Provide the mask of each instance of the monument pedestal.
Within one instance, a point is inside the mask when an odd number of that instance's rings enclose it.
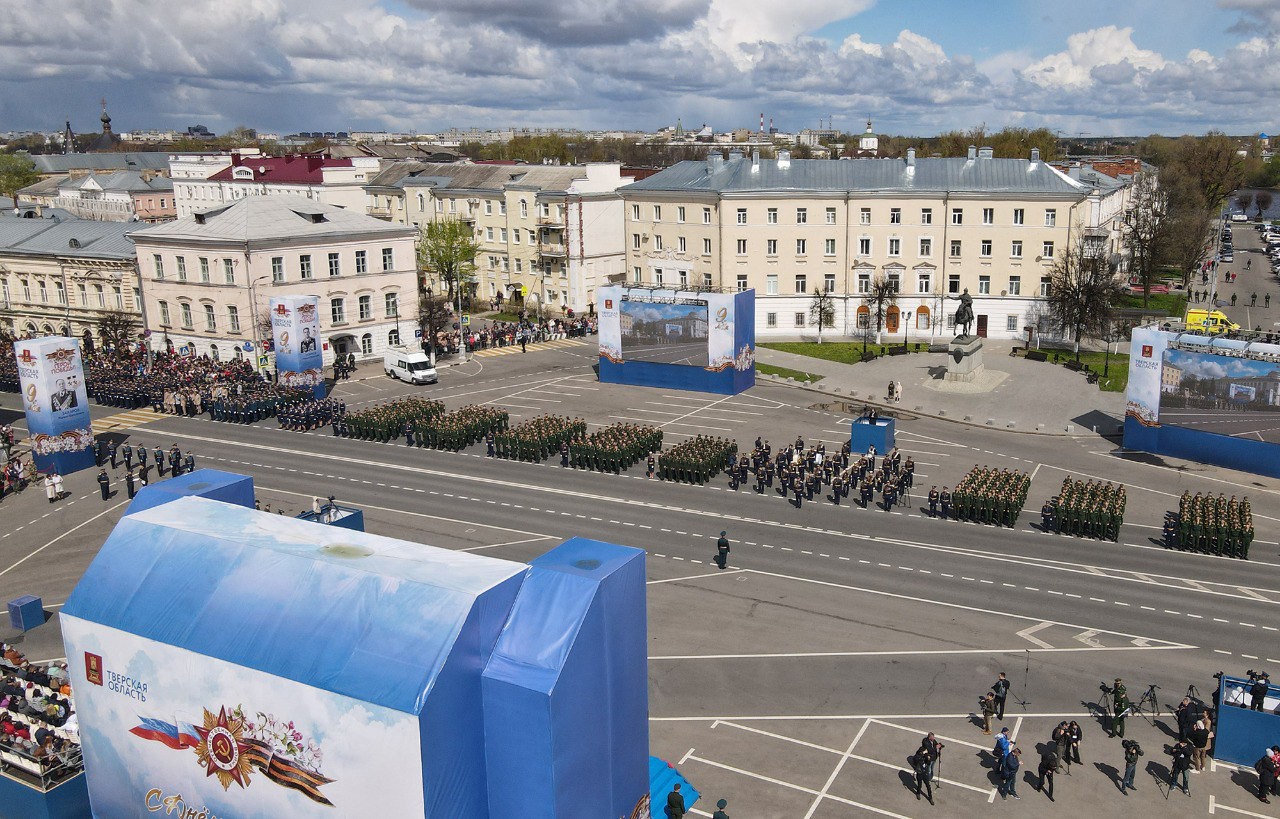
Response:
[[[969,335],[955,337],[948,346],[948,362],[945,380],[955,382],[973,382],[985,369],[982,354],[983,341],[981,337]]]

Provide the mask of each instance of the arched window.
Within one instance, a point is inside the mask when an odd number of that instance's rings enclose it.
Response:
[[[924,305],[920,305],[917,310],[916,315],[916,319],[917,329],[926,330],[930,328],[930,311],[928,307]]]
[[[42,329],[44,334],[50,336],[54,334],[54,330],[51,324],[44,324]]]
[[[361,338],[361,350],[363,355],[372,355],[373,351],[373,343],[372,334],[366,333]]]
[[[400,334],[398,329],[393,329],[388,334],[387,342],[388,346],[394,347],[400,345]]]
[[[216,344],[211,344],[210,349],[210,356],[215,362],[220,360],[219,352],[218,348]]]
[[[425,196],[421,193],[417,193],[417,200],[418,210],[420,213],[425,212]]]
[[[867,329],[870,325],[870,313],[869,308],[865,305],[857,307],[856,315],[857,327],[860,329]]]

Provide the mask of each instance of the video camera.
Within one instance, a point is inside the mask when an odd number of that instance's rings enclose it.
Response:
[[[1122,739],[1122,749],[1128,750],[1131,748],[1140,749],[1140,745],[1136,740]]]
[[[1114,688],[1108,686],[1105,682],[1101,682],[1099,686],[1100,691],[1106,694],[1111,694],[1114,692]]]
[[[1247,676],[1250,682],[1255,682],[1262,677],[1262,672],[1258,672],[1250,668],[1247,672]]]

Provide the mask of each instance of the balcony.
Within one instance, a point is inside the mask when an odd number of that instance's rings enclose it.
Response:
[[[564,228],[564,219],[563,215],[548,214],[546,215],[538,214],[536,223],[539,227],[554,228]]]
[[[366,211],[369,216],[389,221],[392,216],[392,209],[388,206],[367,206]]]
[[[552,244],[540,243],[538,246],[539,255],[543,256],[561,258],[566,256],[566,250],[563,244]]]

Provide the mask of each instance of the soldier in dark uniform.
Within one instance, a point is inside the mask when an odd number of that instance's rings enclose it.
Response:
[[[129,499],[133,499],[136,494],[136,488],[135,477],[132,469],[127,469],[126,472],[125,478],[127,493]]]
[[[195,460],[193,454],[189,451],[185,454],[184,465],[184,471],[189,474],[195,470]]]
[[[950,519],[952,496],[948,487],[944,486],[942,491],[939,496],[939,500],[942,518],[946,519]]]
[[[792,483],[792,487],[795,497],[795,505],[798,510],[802,507],[804,496],[804,491],[805,485],[803,477],[798,472],[793,476]]]
[[[494,433],[491,429],[486,435],[485,442],[486,440],[486,453],[488,457],[495,457],[496,455],[495,437]]]
[[[561,467],[568,467],[569,463],[569,446],[567,441],[562,441],[559,448],[560,454],[560,463]]]
[[[133,448],[130,444],[126,443],[123,448],[122,452],[124,463],[127,470],[132,470],[133,452]]]
[[[646,467],[647,477],[651,479],[654,478],[656,466],[656,458],[652,452],[647,456]]]
[[[101,469],[97,477],[97,481],[99,485],[102,499],[104,501],[108,501],[110,494],[110,479],[105,469]]]
[[[160,477],[164,477],[164,469],[165,459],[163,449],[158,445],[154,447],[154,454],[157,471]]]

